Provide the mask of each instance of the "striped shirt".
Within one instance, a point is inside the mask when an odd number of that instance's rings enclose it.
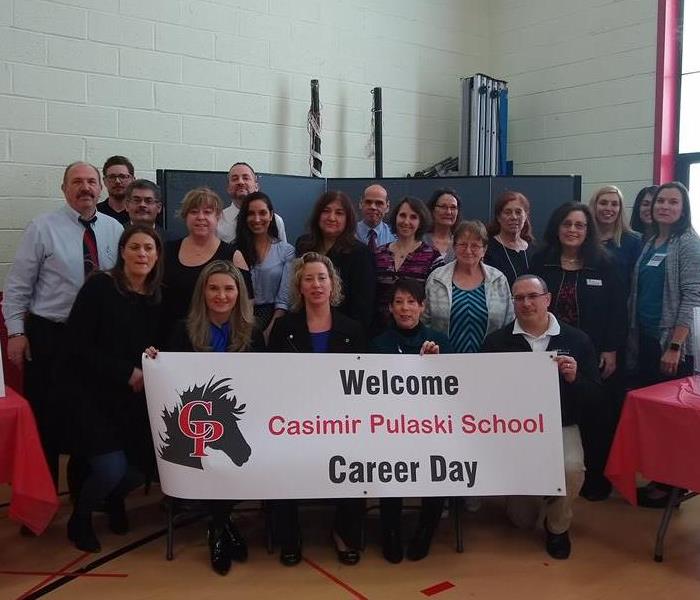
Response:
[[[449,339],[456,353],[474,353],[479,352],[485,337],[488,320],[488,310],[486,302],[485,287],[483,283],[479,286],[471,290],[464,290],[452,283],[452,302],[450,318]]]
[[[390,244],[379,247],[374,255],[375,260],[377,284],[376,291],[377,320],[376,324],[381,331],[389,322],[389,304],[392,299],[393,286],[399,278],[408,278],[417,280],[424,284],[428,276],[434,269],[443,265],[443,260],[439,252],[434,248],[422,242],[420,246],[407,255],[400,268],[396,271],[394,255],[390,249]]]

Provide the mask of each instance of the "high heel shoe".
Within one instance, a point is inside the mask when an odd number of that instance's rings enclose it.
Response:
[[[351,566],[357,564],[360,559],[360,552],[356,549],[348,548],[345,543],[337,532],[333,531],[331,536],[339,562],[346,565]]]
[[[225,575],[229,572],[231,565],[231,559],[230,538],[225,528],[216,528],[210,525],[208,529],[208,541],[210,552],[210,560],[213,570],[220,575]]]
[[[225,528],[228,536],[229,536],[231,558],[236,561],[241,563],[246,561],[248,557],[248,549],[246,541],[241,534],[235,525],[235,524],[229,521]]]
[[[92,525],[92,519],[91,514],[83,515],[79,514],[74,511],[71,516],[67,524],[67,537],[74,544],[76,548],[85,552],[91,552],[96,553],[101,551],[101,545],[94,532]]]

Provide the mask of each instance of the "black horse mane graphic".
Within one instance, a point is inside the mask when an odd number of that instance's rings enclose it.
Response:
[[[225,378],[215,381],[213,376],[206,385],[195,385],[179,394],[180,402],[170,411],[166,408],[160,413],[166,428],[165,434],[159,434],[162,442],[157,451],[163,460],[180,465],[199,469],[203,469],[201,456],[196,455],[196,443],[203,445],[205,456],[207,447],[224,451],[237,466],[241,466],[250,458],[251,451],[238,426],[239,416],[244,413],[246,405],[237,406],[237,399],[230,384],[231,378]],[[192,434],[201,422],[209,422],[209,426],[200,424],[199,436],[186,435],[181,426],[180,419],[183,409],[193,402],[199,403],[189,409],[189,422],[186,426]],[[213,440],[212,431],[223,426],[223,435]],[[211,403],[211,414],[208,413],[202,402]]]

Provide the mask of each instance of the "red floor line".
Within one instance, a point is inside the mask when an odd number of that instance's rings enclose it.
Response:
[[[4,570],[0,570],[0,575],[17,575],[40,576],[52,576],[59,577],[57,576],[82,577],[106,577],[117,578],[128,577],[128,574],[124,573],[78,573],[74,571],[61,571],[57,572],[43,571],[24,571]]]
[[[44,586],[57,577],[58,576],[54,574],[47,577],[39,583],[33,587],[22,594],[17,600],[20,600],[31,593],[39,589]],[[60,571],[66,571],[83,560],[87,557],[93,554],[89,552],[85,552],[61,568]]]
[[[328,578],[341,587],[345,589],[356,598],[359,600],[369,600],[368,598],[359,592],[318,565],[312,561],[305,557],[302,559],[310,566],[315,569]]]
[[[427,596],[432,596],[452,588],[456,586],[447,580],[442,582],[421,590],[421,593]]]

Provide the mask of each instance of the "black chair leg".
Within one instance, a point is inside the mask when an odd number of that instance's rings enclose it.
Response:
[[[677,505],[681,491],[679,487],[672,487],[670,492],[665,510],[661,520],[657,534],[654,552],[654,560],[657,562],[663,562],[663,543],[670,521],[674,507]]]
[[[166,511],[167,519],[166,551],[166,559],[169,561],[173,560],[173,541],[174,529],[173,525],[174,515],[174,499],[170,497],[166,497],[166,503],[167,507]]]
[[[271,505],[269,501],[262,501],[265,526],[266,549],[268,554],[272,554],[274,551],[274,533],[273,522],[274,516],[272,512]]]
[[[453,497],[451,501],[453,512],[454,523],[456,543],[456,551],[459,553],[464,553],[464,548],[461,521],[461,514],[463,499],[459,497]]]

